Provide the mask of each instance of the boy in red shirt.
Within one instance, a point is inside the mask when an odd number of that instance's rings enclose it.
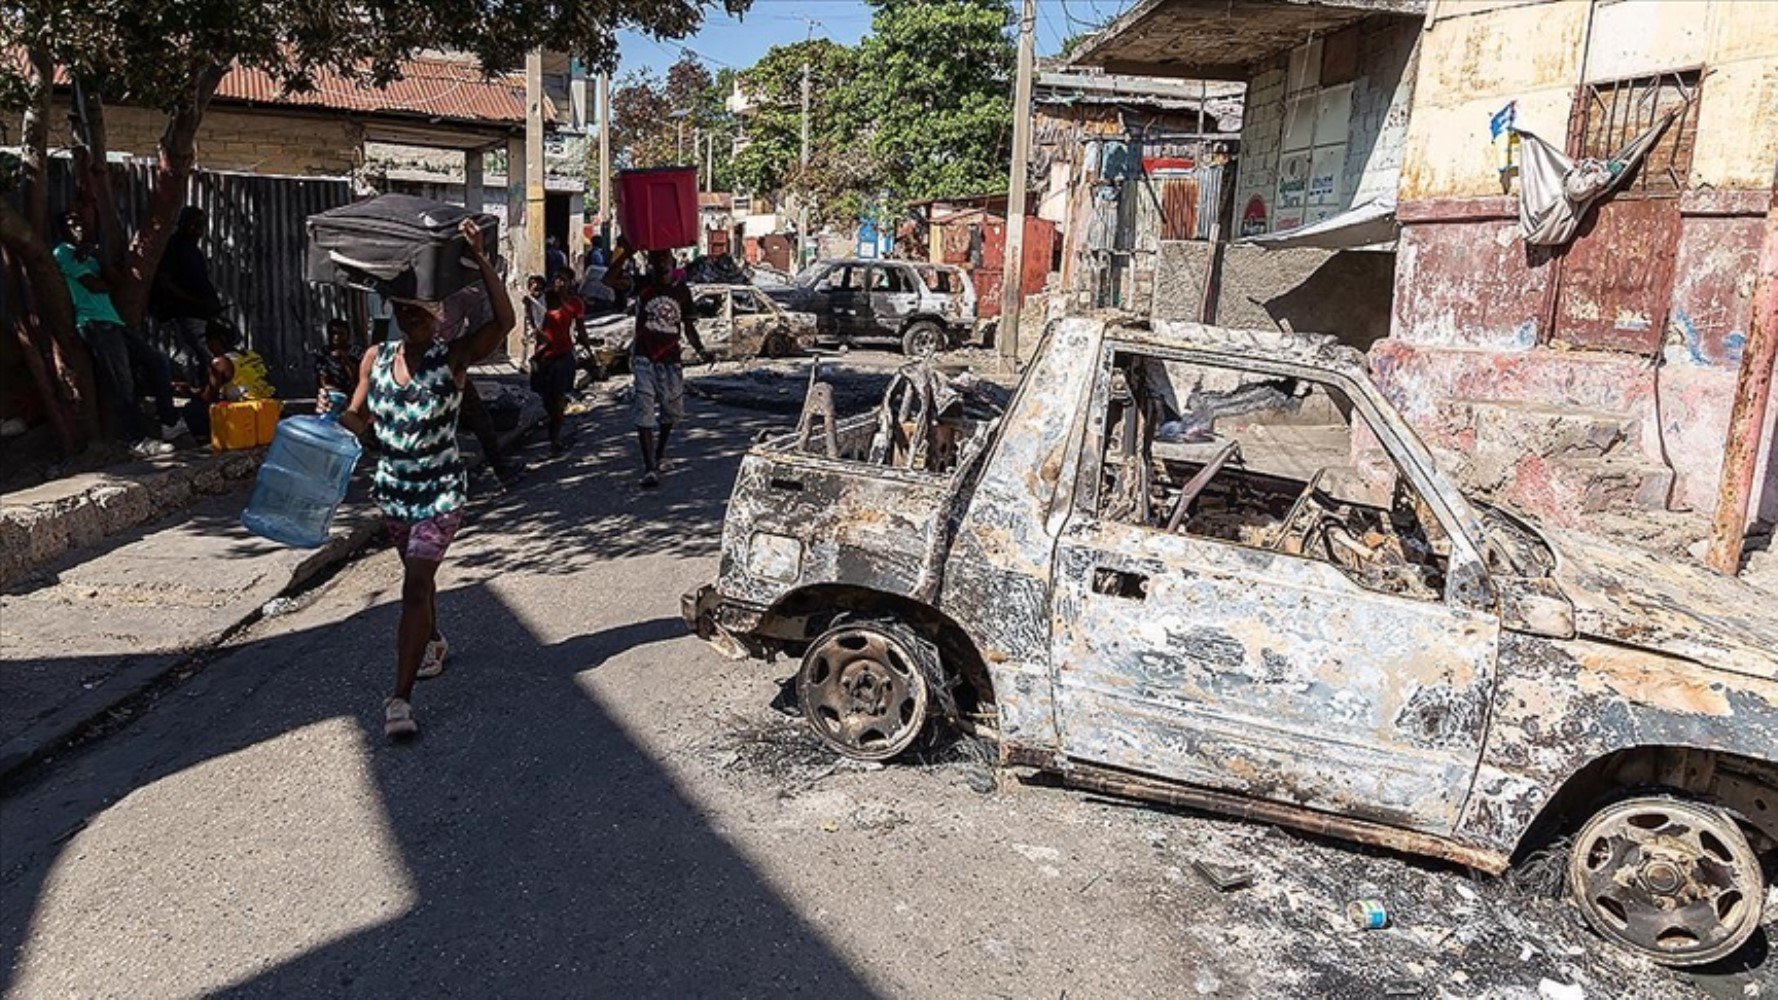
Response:
[[[574,290],[574,272],[564,266],[552,277],[545,297],[546,313],[538,333],[536,349],[531,361],[531,387],[542,399],[546,410],[552,454],[560,454],[567,446],[561,436],[568,393],[573,389],[575,369],[575,335],[586,310],[583,300]]]

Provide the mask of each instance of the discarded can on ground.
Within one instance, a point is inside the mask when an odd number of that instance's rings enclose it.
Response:
[[[1348,903],[1347,914],[1352,923],[1360,930],[1374,930],[1386,927],[1390,921],[1385,903],[1380,899],[1372,898],[1362,898]]]

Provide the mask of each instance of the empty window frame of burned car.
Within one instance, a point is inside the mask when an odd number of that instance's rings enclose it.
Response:
[[[1451,547],[1446,528],[1379,441],[1365,412],[1333,381],[1128,350],[1112,350],[1109,385],[1102,385],[1088,433],[1079,505],[1099,518],[1214,542],[1328,563],[1367,590],[1423,601],[1443,599]]]

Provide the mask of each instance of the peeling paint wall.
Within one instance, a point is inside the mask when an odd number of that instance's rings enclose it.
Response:
[[[1401,223],[1391,337],[1373,348],[1372,367],[1395,400],[1468,483],[1564,523],[1599,523],[1594,515],[1670,507],[1681,512],[1689,531],[1701,532],[1713,507],[1735,379],[1750,313],[1754,265],[1778,141],[1778,4],[1644,0],[1623,3],[1445,2],[1436,5],[1423,40],[1399,188]],[[1552,350],[1550,318],[1567,291],[1559,252],[1527,247],[1517,236],[1517,175],[1502,171],[1488,122],[1508,102],[1516,102],[1517,125],[1565,147],[1578,86],[1673,72],[1702,70],[1692,166],[1679,199],[1672,291],[1654,290],[1667,309],[1659,373],[1651,356],[1618,350]],[[1778,509],[1778,469],[1766,468],[1758,508],[1768,516]]]

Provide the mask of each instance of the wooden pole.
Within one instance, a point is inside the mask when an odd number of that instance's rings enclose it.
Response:
[[[1775,184],[1766,219],[1763,244],[1757,268],[1748,336],[1744,347],[1724,453],[1717,505],[1712,525],[1706,561],[1713,569],[1732,575],[1738,573],[1758,464],[1761,442],[1778,356],[1778,183]]]
[[[599,140],[599,168],[598,189],[600,217],[608,235],[607,254],[611,250],[617,231],[615,220],[612,216],[610,154],[611,111],[610,107],[609,74],[601,72],[598,77],[597,91]]]
[[[1018,367],[1020,314],[1023,298],[1022,280],[1028,162],[1032,127],[1032,85],[1036,12],[1036,0],[1024,0],[1021,14],[1013,111],[1013,130],[1003,264],[1002,303],[997,340],[1003,364],[1011,371]]]

